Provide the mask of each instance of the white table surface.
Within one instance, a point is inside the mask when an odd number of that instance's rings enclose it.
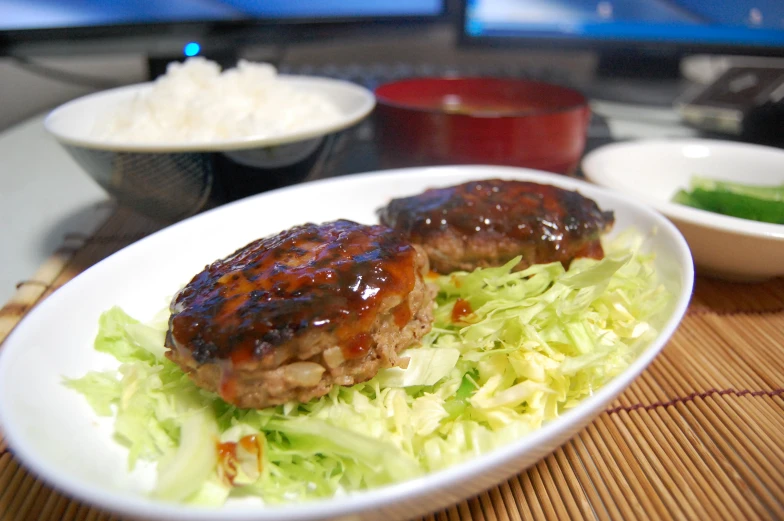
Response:
[[[38,116],[0,133],[0,245],[0,306],[14,294],[17,283],[32,278],[39,266],[62,244],[66,235],[70,233],[90,234],[107,218],[111,210],[105,203],[110,200],[106,192],[94,183],[43,128],[43,116]],[[592,103],[593,110],[607,118],[612,136],[618,139],[653,137],[683,137],[693,135],[693,131],[681,126],[673,110],[636,107],[603,102]]]
[[[0,306],[12,296],[18,282],[31,278],[37,269],[63,242],[64,236],[70,232],[90,233],[105,220],[110,210],[104,205],[110,198],[70,157],[43,128],[43,116],[31,119],[0,134],[0,233]]]

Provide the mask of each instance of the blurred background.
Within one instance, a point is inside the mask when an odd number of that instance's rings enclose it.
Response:
[[[642,138],[708,137],[783,146],[784,96],[784,2],[777,0],[426,0],[1,0],[0,11],[0,219],[4,224],[0,238],[0,301],[9,298],[18,282],[29,277],[68,237],[89,235],[109,214],[110,198],[43,129],[43,115],[64,102],[95,91],[150,80],[165,72],[166,63],[200,55],[231,68],[240,58],[273,63],[283,73],[334,77],[354,82],[371,89],[390,81],[423,76],[486,76],[540,80],[579,90],[589,99],[592,116],[586,134],[585,153],[615,141]],[[327,160],[307,165],[312,170],[267,177],[286,183],[373,170],[384,166],[378,162],[372,117],[341,134]]]
[[[165,62],[198,54],[231,66],[238,57],[275,62],[288,72],[346,77],[372,88],[376,83],[404,76],[452,74],[506,75],[538,78],[578,87],[595,99],[653,105],[671,105],[690,83],[710,83],[739,56],[752,56],[774,66],[784,50],[784,3],[777,0],[746,0],[711,2],[685,0],[377,0],[370,2],[358,0],[188,0],[158,1],[126,0],[3,0],[0,11],[0,130],[65,101],[94,90],[146,80],[163,72]],[[608,81],[622,76],[625,81]]]

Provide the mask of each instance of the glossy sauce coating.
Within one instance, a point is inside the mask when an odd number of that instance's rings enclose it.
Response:
[[[368,331],[384,301],[401,302],[393,311],[396,321],[411,316],[404,298],[412,291],[417,274],[414,248],[397,233],[383,226],[368,226],[342,220],[321,225],[306,224],[251,243],[225,259],[217,261],[200,273],[178,294],[173,303],[167,346],[174,349],[187,350],[197,363],[229,362],[235,367],[273,353],[276,347],[307,331],[319,329],[335,335],[346,359],[362,356],[373,346]],[[228,377],[221,395],[231,395],[232,380]]]
[[[469,182],[441,189],[429,189],[419,195],[394,200],[380,211],[381,222],[402,232],[415,243],[434,244],[447,233],[467,242],[482,241],[490,245],[513,241],[519,251],[509,251],[509,258],[526,251],[532,257],[529,263],[571,260],[579,251],[601,259],[602,254],[600,243],[587,247],[589,242],[597,239],[613,222],[612,212],[602,212],[594,201],[583,196],[577,192],[531,182],[493,179]]]

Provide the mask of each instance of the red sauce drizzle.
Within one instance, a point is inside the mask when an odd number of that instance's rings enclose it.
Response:
[[[262,456],[263,456],[261,448],[262,446],[259,442],[256,435],[249,435],[242,437],[239,441],[239,445],[243,448],[248,452],[256,455],[257,465],[260,472],[262,468]]]
[[[236,399],[237,393],[237,382],[232,369],[225,363],[220,365],[228,366],[222,368],[218,392],[221,397],[226,401],[230,403]]]
[[[460,298],[458,298],[453,307],[451,314],[451,319],[453,323],[460,323],[465,322],[465,318],[469,316],[474,312],[469,302]]]
[[[343,354],[346,359],[355,359],[364,356],[370,349],[372,342],[372,337],[367,333],[360,333],[354,337],[347,343],[342,346],[342,350]]]
[[[233,485],[238,472],[237,467],[238,463],[237,450],[238,445],[248,452],[256,456],[257,466],[260,473],[262,466],[262,457],[261,446],[256,435],[246,435],[237,442],[217,442],[216,447],[218,462],[218,466],[222,471],[222,477],[226,479],[230,485]]]
[[[258,453],[258,447],[259,447],[256,435],[247,435],[240,439],[239,443],[243,448],[249,452],[254,452]]]
[[[218,466],[224,469],[223,475],[232,486],[238,469],[236,467],[237,462],[236,451],[237,444],[234,442],[216,442],[216,447],[218,458]]]
[[[399,328],[403,328],[411,320],[412,314],[408,302],[404,301],[404,302],[394,308],[392,312],[395,323]]]
[[[247,346],[243,346],[242,348],[238,348],[231,354],[230,359],[233,365],[236,366],[241,365],[253,359],[253,351]]]

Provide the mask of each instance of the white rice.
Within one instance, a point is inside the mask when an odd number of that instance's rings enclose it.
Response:
[[[206,142],[246,137],[265,138],[321,126],[340,119],[340,111],[329,99],[316,93],[299,91],[278,78],[276,69],[271,65],[240,60],[237,67],[221,72],[219,65],[203,58],[189,58],[185,63],[172,63],[168,65],[166,74],[155,81],[151,89],[122,104],[97,122],[94,135],[107,141],[140,143],[161,142]]]

